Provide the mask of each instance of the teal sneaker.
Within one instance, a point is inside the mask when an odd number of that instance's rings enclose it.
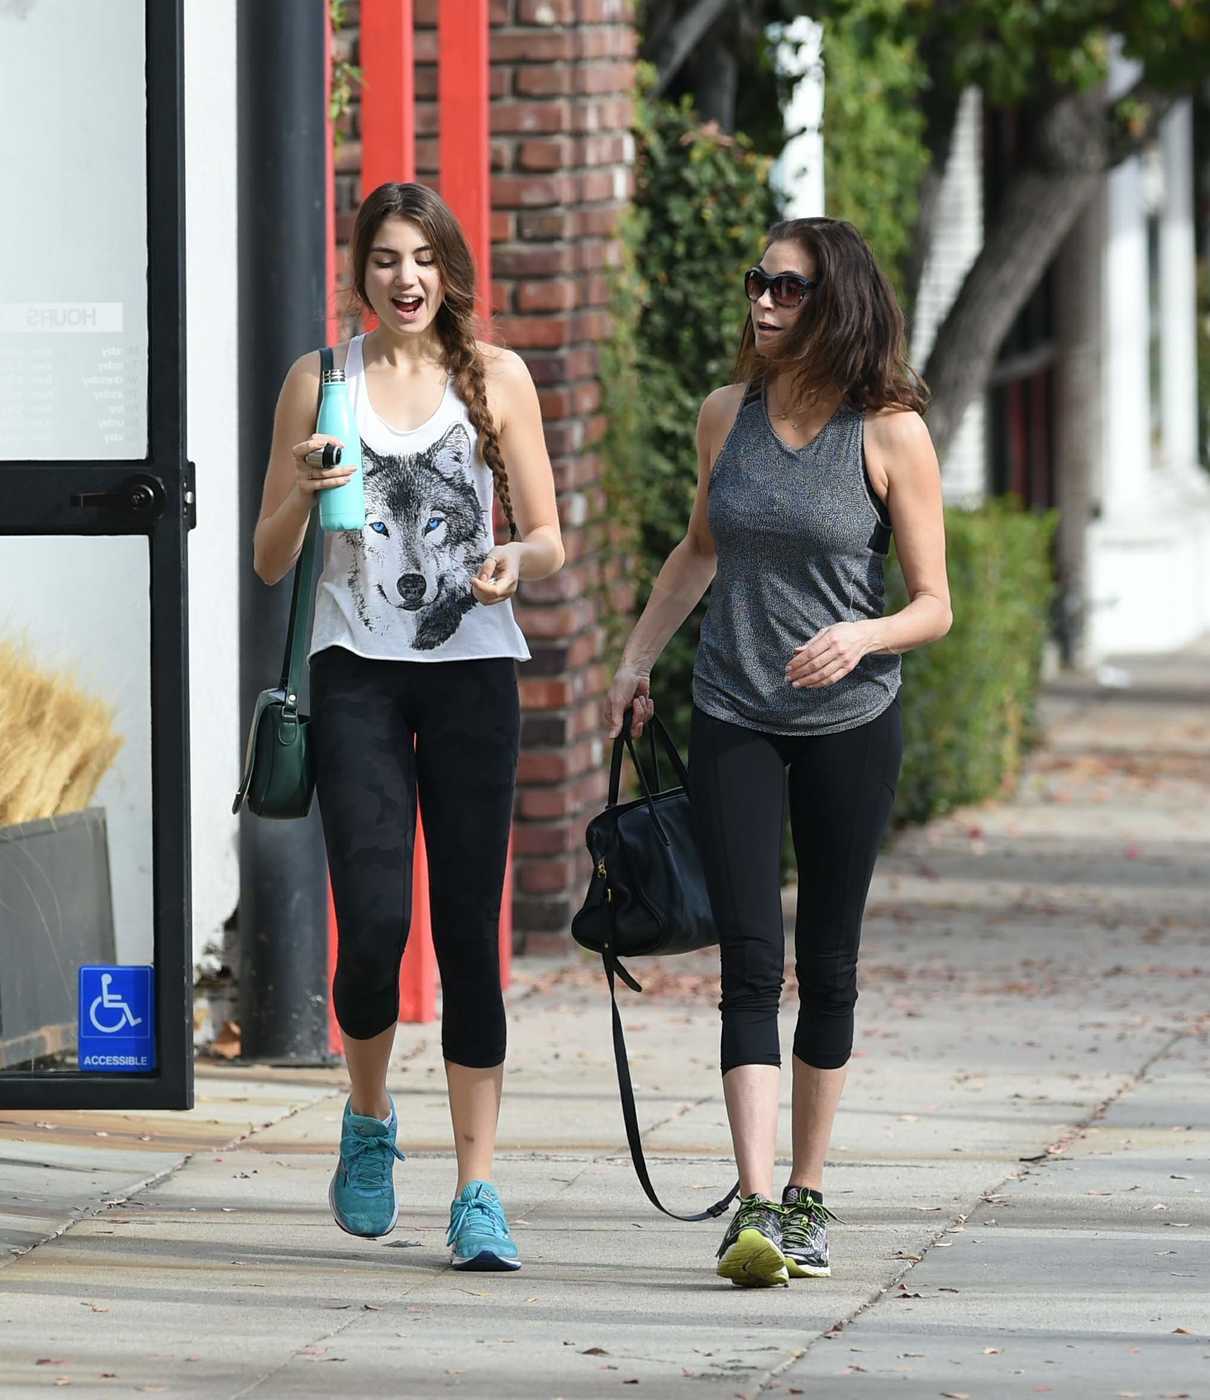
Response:
[[[452,1204],[447,1244],[451,1245],[451,1261],[454,1268],[471,1271],[507,1271],[519,1269],[521,1265],[516,1246],[510,1234],[500,1199],[494,1187],[488,1182],[476,1181],[468,1184]]]
[[[395,1144],[397,1121],[395,1107],[392,1100],[389,1121],[353,1113],[347,1101],[343,1115],[339,1162],[330,1184],[328,1199],[335,1220],[342,1230],[359,1237],[374,1238],[386,1235],[395,1227],[398,1211],[392,1176],[394,1162],[406,1160]]]

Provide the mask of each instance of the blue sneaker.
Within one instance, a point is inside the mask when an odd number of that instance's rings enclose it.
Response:
[[[376,1238],[387,1234],[395,1227],[398,1211],[392,1176],[394,1160],[406,1160],[395,1144],[397,1121],[395,1107],[392,1100],[389,1121],[352,1113],[348,1101],[343,1114],[339,1162],[330,1184],[328,1198],[334,1218],[342,1230],[359,1237]]]
[[[476,1181],[468,1184],[451,1206],[451,1216],[447,1242],[451,1247],[451,1261],[454,1268],[471,1271],[506,1271],[519,1269],[521,1265],[516,1246],[510,1234],[500,1199],[494,1187],[488,1182]]]

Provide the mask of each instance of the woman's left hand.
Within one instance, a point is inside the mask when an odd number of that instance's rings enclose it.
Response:
[[[471,586],[477,601],[485,605],[493,605],[504,601],[515,594],[518,586],[520,569],[519,547],[515,542],[493,548],[486,557],[476,576],[471,578]]]
[[[859,622],[833,624],[822,629],[807,643],[796,649],[786,667],[786,678],[794,688],[819,688],[834,684],[852,671],[872,645],[867,623]]]

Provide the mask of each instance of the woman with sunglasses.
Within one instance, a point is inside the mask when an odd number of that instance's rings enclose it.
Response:
[[[763,258],[743,279],[750,306],[737,357],[736,380],[705,398],[697,425],[699,483],[687,534],[666,560],[627,644],[606,702],[606,723],[615,737],[630,706],[636,735],[653,716],[650,673],[667,642],[713,584],[695,664],[689,786],[701,854],[720,937],[723,1087],[740,1180],[740,1202],[718,1251],[717,1273],[739,1285],[769,1286],[830,1273],[822,1172],[853,1041],[857,959],[864,906],[879,845],[889,821],[901,758],[899,654],[944,636],[950,625],[939,468],[923,418],[927,392],[905,361],[903,316],[864,239],[846,222],[815,217],[780,223],[770,231]],[[773,1196],[780,1062],[777,1016],[785,961],[780,870],[786,794],[799,875],[794,955],[800,1004],[793,1042],[792,1166],[781,1198]],[[886,617],[883,569],[893,530],[910,602]]]

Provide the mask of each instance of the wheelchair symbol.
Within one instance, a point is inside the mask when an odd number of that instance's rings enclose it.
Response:
[[[110,992],[111,974],[101,973],[101,993],[92,1002],[89,1009],[89,1017],[93,1026],[99,1033],[112,1034],[119,1032],[128,1024],[132,1029],[142,1023],[142,1018],[136,1017],[124,998]],[[105,1024],[98,1017],[98,1008],[121,1012],[115,1024]]]

